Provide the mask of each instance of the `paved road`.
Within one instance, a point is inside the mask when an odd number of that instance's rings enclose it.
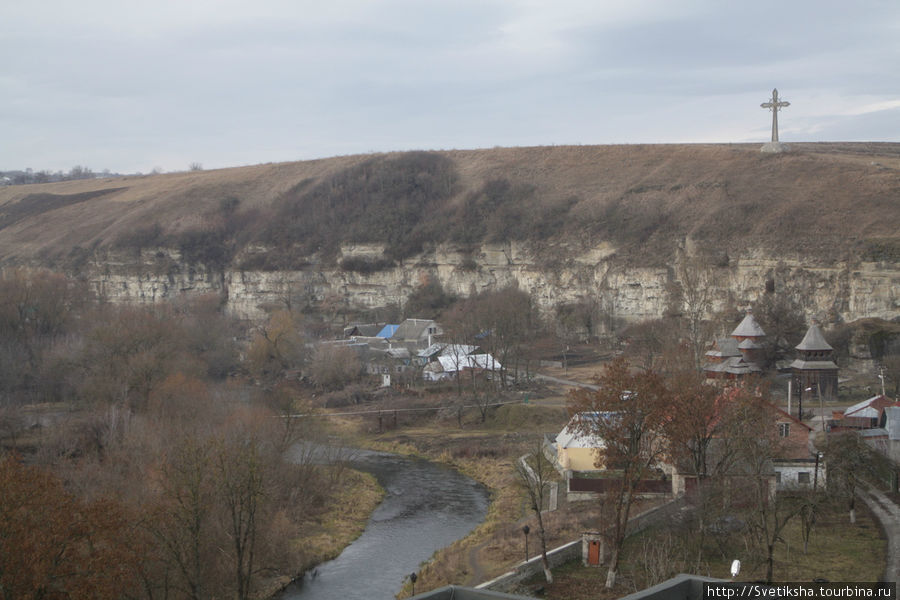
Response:
[[[881,523],[886,533],[888,540],[888,549],[887,564],[884,576],[885,581],[894,582],[898,581],[898,570],[900,570],[900,507],[878,490],[872,487],[859,491],[859,496],[869,507]]]

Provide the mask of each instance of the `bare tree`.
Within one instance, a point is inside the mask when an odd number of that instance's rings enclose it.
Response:
[[[280,310],[272,315],[267,322],[256,329],[247,354],[248,367],[253,375],[260,378],[276,379],[280,377],[288,370],[302,366],[306,358],[307,353],[298,316],[289,310]]]
[[[857,490],[863,486],[866,480],[876,480],[880,472],[887,468],[888,462],[882,455],[876,452],[853,430],[830,435],[824,457],[828,466],[828,488],[833,495],[846,502],[851,524],[856,522],[855,506]]]
[[[731,504],[743,509],[750,540],[759,545],[766,562],[766,583],[772,583],[774,576],[774,559],[776,544],[782,540],[782,533],[789,523],[804,512],[809,500],[806,490],[785,490],[781,493],[775,494],[775,477],[773,471],[773,460],[785,456],[788,444],[779,434],[776,425],[778,418],[775,407],[759,397],[748,394],[741,399],[737,410],[742,427],[736,435],[737,458],[735,471],[730,478],[729,486]]]
[[[231,543],[233,552],[231,559],[237,597],[241,600],[246,600],[251,597],[254,572],[254,562],[264,491],[263,462],[257,440],[253,437],[241,437],[224,440],[216,459],[216,466],[219,484],[219,491],[226,513],[226,531]]]
[[[320,344],[316,349],[308,369],[309,376],[317,387],[328,390],[339,389],[359,379],[362,372],[362,366],[358,356],[352,348],[343,345],[327,344]]]
[[[519,484],[527,492],[530,507],[538,522],[538,531],[540,539],[542,561],[546,582],[552,583],[553,579],[547,556],[546,532],[542,512],[551,479],[555,471],[553,467],[544,454],[539,443],[537,448],[529,454],[521,457],[516,463],[516,471]]]
[[[697,255],[690,257],[683,257],[676,267],[677,283],[674,300],[671,304],[680,310],[686,325],[687,339],[695,369],[700,370],[703,363],[704,350],[710,333],[705,325],[707,317],[712,307],[713,294],[714,290],[712,269],[707,261]]]
[[[201,600],[208,597],[212,575],[211,564],[215,561],[210,552],[212,517],[215,499],[212,447],[209,442],[187,437],[174,447],[167,462],[162,465],[160,482],[162,488],[160,498],[144,523],[161,547],[163,560],[175,574],[175,587],[192,600]]]

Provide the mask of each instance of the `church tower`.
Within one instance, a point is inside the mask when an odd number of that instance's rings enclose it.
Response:
[[[837,397],[838,375],[838,368],[833,359],[833,348],[826,340],[817,322],[814,318],[802,341],[795,347],[798,352],[798,356],[791,365],[793,394],[799,397],[802,402],[818,400],[819,389],[823,401],[832,401]]]

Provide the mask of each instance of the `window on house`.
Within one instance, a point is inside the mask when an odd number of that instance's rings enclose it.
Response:
[[[810,473],[808,472],[799,472],[798,475],[798,483],[801,484],[807,484],[807,486],[810,482]]]
[[[776,471],[775,474],[776,484],[780,484],[782,479],[782,474],[780,471]]]
[[[790,433],[790,423],[779,423],[778,425],[780,437],[784,438],[789,437]]]

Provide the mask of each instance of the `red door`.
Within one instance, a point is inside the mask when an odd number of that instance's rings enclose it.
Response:
[[[600,565],[600,541],[589,541],[588,562],[589,565]]]

